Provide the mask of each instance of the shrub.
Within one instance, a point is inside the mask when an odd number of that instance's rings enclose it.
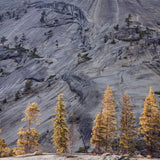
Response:
[[[50,87],[51,85],[51,83],[49,81],[47,87]]]
[[[6,98],[3,100],[3,104],[6,104],[7,103],[7,99]]]
[[[49,31],[44,33],[45,36],[47,36],[47,40],[48,40],[53,36],[53,32],[54,31],[50,30]]]
[[[0,15],[0,22],[4,21],[3,20],[3,15]]]
[[[25,53],[25,52],[29,51],[29,50],[20,46],[17,46],[17,52],[20,54]]]
[[[132,22],[131,19],[132,21],[132,15],[130,14],[127,15],[129,16],[125,19],[126,25],[128,28],[128,30]]]
[[[23,48],[24,45],[25,40],[26,42],[26,37],[24,33],[23,32],[21,39],[20,38],[20,43]]]
[[[18,90],[15,95],[15,101],[17,101],[20,97],[20,92]]]
[[[74,153],[85,153],[87,149],[88,150],[90,147],[91,146],[87,146],[85,147],[81,147],[78,149],[79,150]]]
[[[116,42],[114,38],[111,42],[111,44],[115,44]]]
[[[55,78],[56,75],[50,75],[48,79],[49,80]]]
[[[93,58],[88,57],[88,53],[83,55],[81,55],[80,53],[76,56],[78,56],[78,64],[83,63],[92,59]]]
[[[28,57],[33,58],[42,58],[42,57],[38,55],[35,53],[34,53]]]
[[[27,80],[25,84],[25,91],[31,90],[32,85],[33,85],[31,80]]]
[[[85,32],[89,31],[89,28],[87,28],[86,27]]]
[[[119,30],[119,25],[118,23],[115,27],[114,25],[114,29],[117,31]]]
[[[104,42],[105,44],[108,40],[108,37],[105,33],[104,38]]]
[[[20,18],[18,14],[17,14],[15,18],[15,20],[19,20]]]
[[[10,150],[9,155],[9,156],[13,156],[16,155],[14,151],[12,150]]]
[[[20,69],[23,68],[23,66],[19,66],[15,69],[18,70]]]
[[[17,46],[18,41],[18,37],[16,35],[14,38],[15,46]]]
[[[138,32],[139,34],[139,26],[137,25],[135,29],[137,34]]]
[[[156,91],[154,92],[156,95],[160,95],[160,91]]]
[[[55,19],[55,23],[58,23],[60,21],[57,19]]]
[[[3,72],[2,75],[2,77],[7,76],[11,74],[10,72]]]
[[[41,14],[40,22],[43,23],[45,23],[45,18],[46,14],[45,9]]]
[[[3,36],[1,39],[1,41],[0,41],[4,48],[4,43],[9,40],[5,39],[7,38]]]

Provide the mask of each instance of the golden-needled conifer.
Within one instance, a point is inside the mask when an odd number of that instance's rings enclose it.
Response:
[[[40,114],[40,109],[36,106],[39,104],[35,103],[31,103],[33,104],[29,104],[29,105],[25,110],[25,118],[22,119],[22,121],[27,121],[28,123],[28,128],[26,132],[24,129],[25,128],[20,128],[18,133],[19,137],[17,141],[17,147],[14,148],[14,150],[17,155],[22,154],[24,154],[38,150],[38,142],[40,135],[35,128],[31,128],[31,124],[33,123],[40,124],[37,122],[41,119],[39,118]]]
[[[95,126],[92,128],[92,132],[91,134],[92,136],[90,140],[91,143],[94,147],[94,151],[97,153],[101,153],[101,150],[104,146],[105,138],[104,140],[104,136],[105,132],[104,134],[105,128],[103,122],[103,116],[101,112],[99,113],[98,113],[96,118],[94,122],[95,122]]]
[[[59,94],[58,97],[58,101],[57,106],[55,110],[56,114],[55,112],[55,119],[53,119],[54,125],[53,136],[53,140],[52,140],[54,144],[54,146],[57,150],[57,152],[64,153],[68,152],[67,151],[69,138],[69,131],[67,125],[67,123],[65,119],[67,117],[66,114],[65,106],[63,100],[64,102],[63,95],[64,94]]]
[[[157,152],[160,146],[160,139],[159,135],[160,131],[160,113],[159,109],[160,109],[158,105],[157,106],[156,98],[152,90],[152,88],[150,88],[149,94],[146,98],[144,102],[144,107],[142,115],[140,118],[140,124],[139,133],[143,138],[145,140],[148,152],[152,157],[153,153],[153,152]]]
[[[0,157],[4,157],[9,155],[10,150],[8,146],[7,148],[7,143],[6,145],[5,140],[0,138]],[[2,132],[0,128],[0,134]]]
[[[105,92],[103,101],[104,109],[103,107],[102,113],[104,117],[103,123],[105,127],[104,133],[105,143],[105,150],[107,151],[111,151],[112,149],[111,145],[114,139],[116,133],[117,127],[116,128],[117,123],[116,123],[115,106],[115,100],[114,100],[112,91],[109,86],[108,86]]]
[[[121,132],[119,136],[120,140],[120,142],[119,144],[121,152],[129,154],[134,152],[133,151],[135,150],[135,144],[134,140],[137,133],[136,132],[135,118],[133,112],[132,113],[133,106],[130,102],[130,98],[126,92],[123,96],[122,108],[121,113],[120,128],[120,132]]]

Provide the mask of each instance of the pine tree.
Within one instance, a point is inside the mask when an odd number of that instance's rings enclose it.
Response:
[[[7,143],[6,145],[5,140],[0,138],[0,157],[8,156],[10,151],[9,147],[7,147]]]
[[[66,114],[65,106],[63,102],[64,101],[63,96],[63,94],[59,94],[58,97],[58,101],[57,106],[55,110],[56,114],[55,115],[55,119],[53,119],[54,125],[54,129],[53,133],[54,133],[52,137],[53,137],[54,146],[57,150],[57,152],[64,153],[66,153],[67,152],[69,136],[69,132],[65,118],[67,117]]]
[[[160,139],[159,135],[160,131],[160,113],[159,109],[160,109],[158,105],[157,104],[155,96],[153,93],[152,88],[150,88],[149,94],[146,98],[144,102],[144,107],[142,115],[140,118],[140,125],[139,132],[140,136],[142,136],[146,143],[147,148],[148,152],[152,157],[153,153],[153,152],[157,152],[157,151],[160,146]]]
[[[27,150],[33,151],[38,150],[38,144],[39,146],[38,142],[40,134],[39,134],[35,128],[31,128],[30,131],[25,131],[24,128],[20,128],[18,133],[19,137],[19,139],[17,141],[17,146],[19,146],[15,148],[15,151],[17,155],[24,154],[28,153],[29,151]]]
[[[119,143],[120,148],[123,153],[127,153],[128,154],[134,151],[135,147],[134,139],[136,135],[136,128],[135,121],[136,123],[135,118],[133,112],[132,113],[133,106],[130,102],[130,98],[127,94],[126,92],[123,97],[122,109],[121,113],[120,128],[121,133],[119,137],[120,139],[120,145]]]
[[[40,134],[39,134],[35,128],[31,128],[31,124],[33,123],[40,124],[37,122],[41,119],[39,118],[40,114],[40,109],[36,106],[39,104],[35,103],[31,103],[33,104],[29,104],[29,105],[25,110],[25,118],[22,119],[22,121],[27,121],[28,123],[28,128],[26,132],[24,129],[25,128],[20,128],[18,133],[19,137],[17,141],[17,147],[14,148],[14,150],[17,155],[22,154],[24,154],[38,150],[38,142]]]
[[[9,147],[7,147],[7,143],[6,145],[5,140],[0,138],[0,157],[8,156],[10,151]],[[0,134],[2,132],[0,128]]]
[[[101,153],[101,149],[102,149],[104,145],[104,140],[105,142],[104,137],[104,128],[105,130],[103,122],[103,116],[101,112],[99,113],[98,113],[96,118],[94,122],[95,122],[95,126],[92,128],[92,132],[91,134],[92,136],[90,140],[91,144],[94,145],[94,151],[97,153]]]
[[[104,117],[103,124],[104,122],[105,130],[104,129],[105,133],[104,136],[105,140],[105,150],[108,151],[112,149],[111,145],[114,139],[116,133],[117,127],[116,128],[117,123],[116,123],[115,106],[115,102],[114,100],[112,91],[109,86],[108,86],[105,92],[103,101],[104,107],[102,111],[102,113]]]

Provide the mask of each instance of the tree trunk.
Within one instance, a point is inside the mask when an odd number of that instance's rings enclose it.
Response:
[[[80,136],[81,136],[84,147],[84,148],[85,151],[83,152],[88,153],[87,149],[84,138],[81,132],[81,130],[79,130]]]
[[[26,149],[26,153],[29,153],[29,145],[30,147],[29,140],[29,134],[27,137],[27,144]],[[31,128],[31,120],[29,120],[28,125],[28,132],[30,132]]]

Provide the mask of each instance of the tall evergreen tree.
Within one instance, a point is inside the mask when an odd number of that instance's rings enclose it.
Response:
[[[0,157],[4,157],[9,155],[10,150],[8,146],[7,148],[7,143],[6,145],[5,140],[0,138]],[[2,132],[0,128],[0,134]]]
[[[104,107],[102,111],[102,113],[104,117],[104,118],[103,122],[105,126],[105,131],[104,129],[105,133],[104,135],[105,141],[105,150],[108,151],[112,149],[111,145],[114,139],[116,133],[117,127],[116,128],[117,123],[116,123],[115,106],[115,100],[114,100],[112,91],[109,86],[108,86],[105,92],[103,101]]]
[[[10,156],[9,155],[10,150],[9,147],[7,147],[7,143],[6,145],[5,140],[0,138],[0,157]]]
[[[130,98],[127,94],[126,92],[123,97],[122,109],[121,113],[120,128],[121,133],[119,137],[120,139],[120,144],[119,144],[121,152],[126,153],[128,154],[133,152],[135,148],[135,146],[134,139],[136,135],[136,131],[135,118],[133,112],[132,113],[133,106],[130,102]]]
[[[94,147],[94,151],[97,153],[101,153],[101,149],[103,148],[105,139],[104,138],[104,130],[105,128],[103,122],[103,116],[101,112],[99,113],[98,113],[96,118],[94,122],[95,122],[95,125],[92,129],[92,134],[91,134],[92,136],[90,140],[91,143]]]
[[[155,96],[153,93],[152,88],[150,88],[149,94],[146,98],[144,102],[144,107],[142,115],[140,118],[140,125],[139,132],[140,136],[142,136],[146,143],[147,148],[148,152],[152,157],[153,153],[153,152],[157,152],[160,146],[160,135],[159,137],[160,129],[160,110],[159,112],[160,107],[157,104]]]
[[[58,152],[62,153],[66,153],[67,152],[69,137],[69,132],[65,118],[67,117],[66,114],[65,106],[63,100],[64,102],[63,95],[64,94],[59,94],[58,97],[58,101],[57,106],[55,110],[56,114],[55,115],[55,119],[53,119],[54,125],[53,138],[54,145]]]
[[[18,133],[19,137],[17,141],[17,147],[14,148],[14,150],[17,155],[22,154],[24,154],[38,150],[38,142],[40,135],[35,128],[31,128],[31,124],[33,123],[40,124],[37,122],[41,119],[39,117],[40,115],[40,109],[36,106],[39,104],[35,103],[31,103],[33,104],[29,104],[29,105],[25,110],[25,118],[22,119],[22,121],[27,121],[28,123],[28,128],[26,132],[23,128],[20,128]]]

